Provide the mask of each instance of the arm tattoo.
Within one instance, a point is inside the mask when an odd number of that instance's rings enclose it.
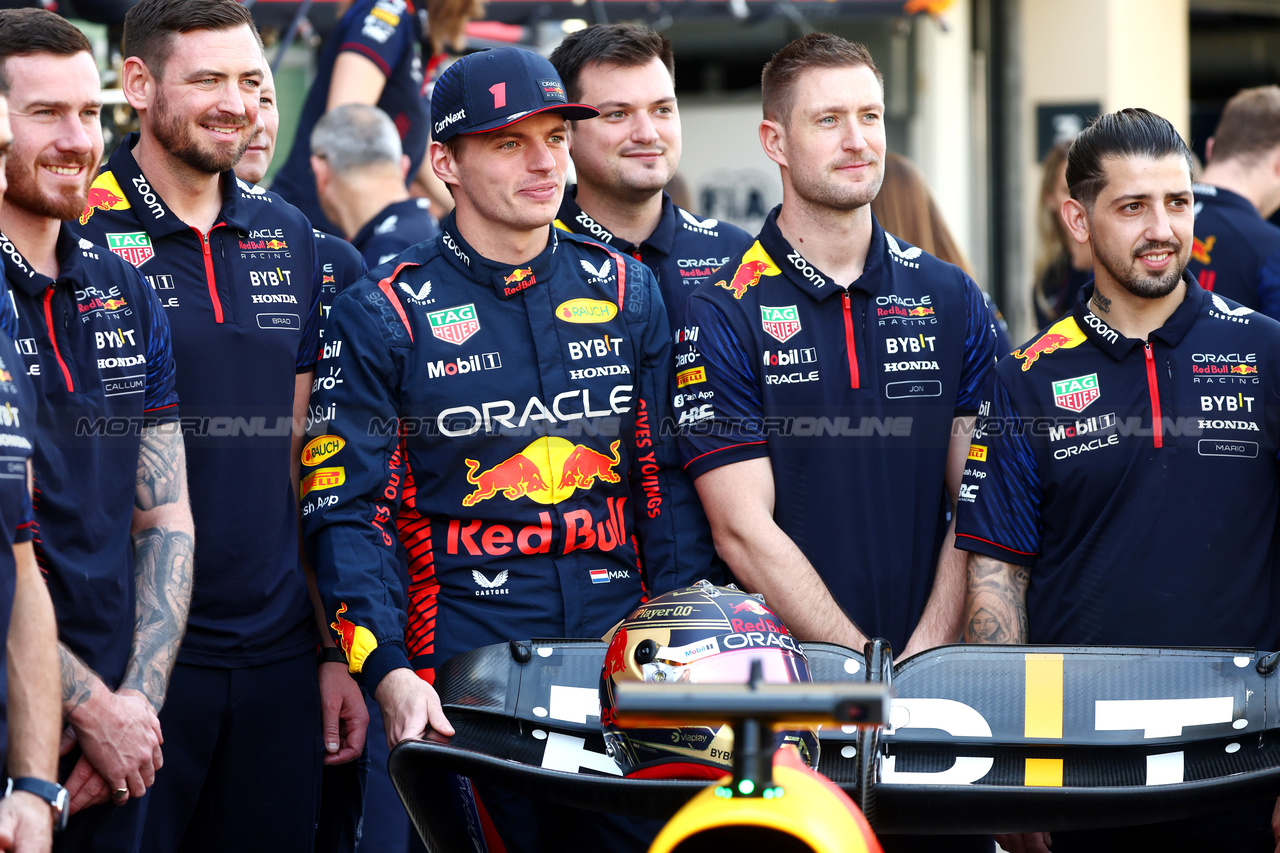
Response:
[[[158,428],[144,432],[137,472],[135,527],[142,512],[144,525],[133,533],[136,598],[134,633],[130,659],[121,687],[132,688],[144,694],[158,712],[162,705],[187,620],[194,576],[194,544],[185,492],[186,465],[181,433],[174,429]]]
[[[148,510],[164,504],[172,504],[178,500],[185,472],[184,455],[180,453],[175,456],[172,452],[172,445],[175,439],[181,445],[181,433],[167,426],[144,430],[141,443],[136,476],[135,507],[141,510]]]
[[[1005,563],[975,553],[970,556],[968,591],[965,614],[964,641],[971,643],[997,643],[1012,644],[1029,642],[1026,596],[1029,574],[1026,568]]]
[[[185,532],[156,527],[143,530],[134,535],[136,588],[136,617],[131,658],[122,686],[135,689],[145,694],[158,712],[161,707],[185,627],[193,580],[193,539]]]
[[[94,682],[99,680],[90,667],[64,644],[59,641],[58,646],[62,691],[62,710],[64,718],[90,698]]]

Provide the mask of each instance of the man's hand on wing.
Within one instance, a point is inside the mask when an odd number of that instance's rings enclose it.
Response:
[[[429,730],[449,738],[456,732],[445,716],[439,697],[430,684],[420,678],[410,669],[398,668],[387,674],[376,687],[375,696],[382,711],[389,747],[394,748],[400,741],[410,738],[425,738]]]

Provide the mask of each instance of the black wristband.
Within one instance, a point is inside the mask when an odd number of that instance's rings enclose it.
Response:
[[[327,647],[321,646],[318,651],[317,657],[318,663],[340,663],[347,667],[348,661],[346,656],[342,649],[337,647]]]
[[[14,791],[21,791],[30,793],[49,803],[54,812],[54,825],[55,831],[60,831],[65,828],[69,816],[67,808],[69,798],[66,789],[59,784],[33,777],[10,777],[3,795],[7,797]]]

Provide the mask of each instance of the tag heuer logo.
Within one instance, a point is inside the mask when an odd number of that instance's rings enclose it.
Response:
[[[780,342],[785,342],[801,330],[801,323],[799,319],[797,307],[793,306],[773,307],[761,306],[762,318],[762,325],[765,332]]]
[[[1100,393],[1097,373],[1084,376],[1053,382],[1054,401],[1056,406],[1077,413],[1081,412],[1100,397]]]
[[[155,255],[149,235],[145,232],[134,232],[132,233],[110,233],[106,234],[109,249],[135,267],[139,267]]]
[[[434,336],[449,343],[460,345],[472,336],[480,327],[473,303],[426,313]]]

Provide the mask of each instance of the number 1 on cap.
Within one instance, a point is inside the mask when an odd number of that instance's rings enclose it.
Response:
[[[506,82],[500,82],[490,87],[489,90],[494,96],[494,108],[498,109],[506,107]]]

